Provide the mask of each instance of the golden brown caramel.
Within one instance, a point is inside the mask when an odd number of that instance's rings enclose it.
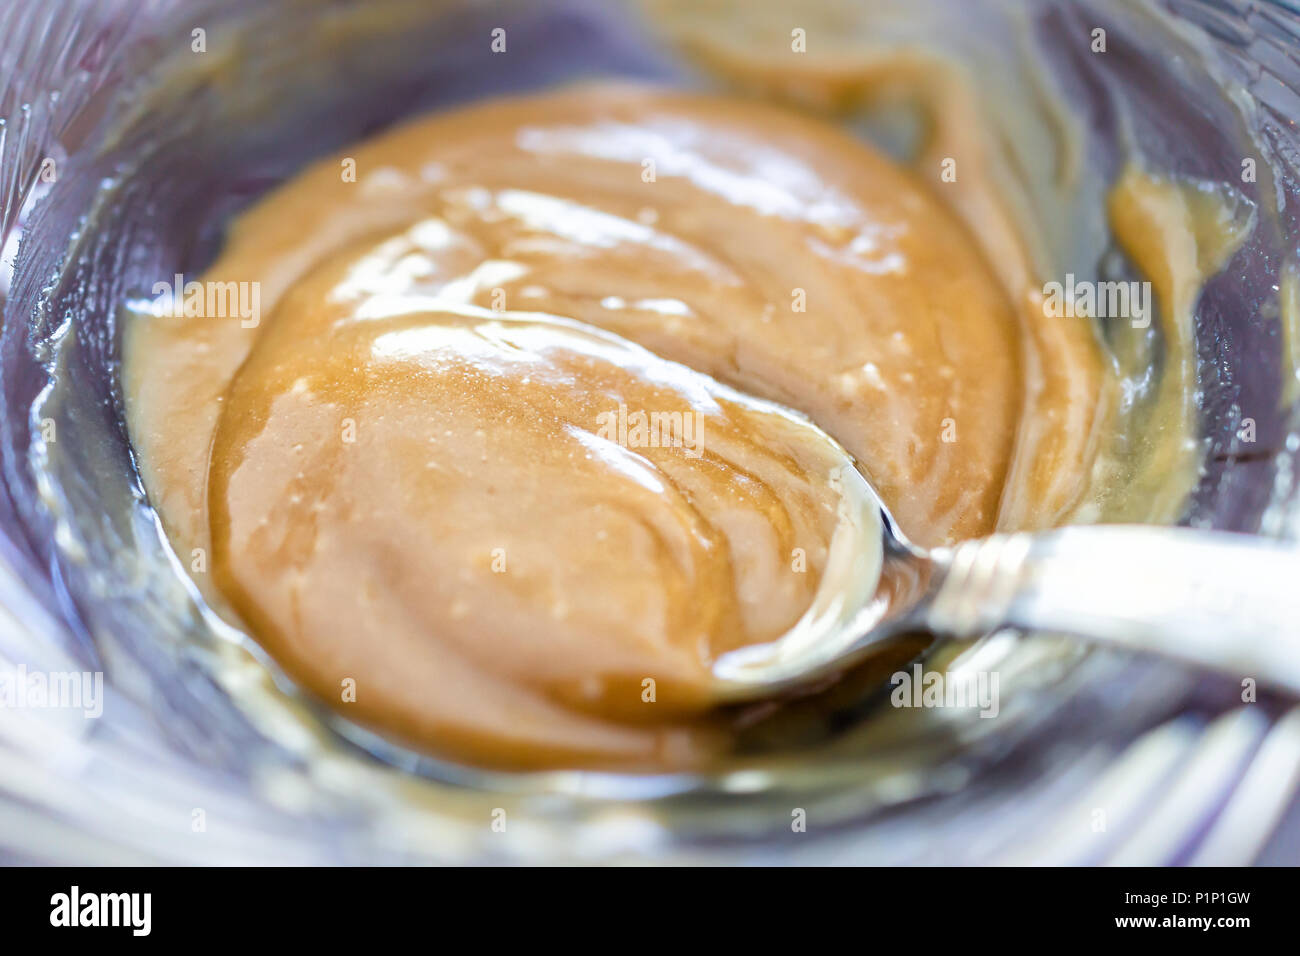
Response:
[[[708,667],[720,652],[777,638],[813,603],[838,517],[831,455],[768,400],[807,415],[852,453],[910,536],[933,545],[992,531],[1003,509],[1058,481],[1058,463],[1045,457],[1007,486],[1022,421],[1094,382],[1097,362],[1086,333],[1045,352],[959,220],[906,172],[830,125],[736,100],[618,87],[591,87],[482,105],[412,123],[311,168],[240,217],[206,282],[260,282],[263,319],[254,329],[234,318],[151,319],[133,331],[128,369],[132,429],[150,494],[179,550],[211,549],[212,575],[198,581],[213,602],[230,607],[292,675],[350,718],[436,753],[485,765],[673,768],[698,765],[726,744],[725,726],[709,715]]]

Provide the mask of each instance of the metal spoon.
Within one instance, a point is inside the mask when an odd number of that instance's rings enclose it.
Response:
[[[1253,536],[1169,527],[1133,525],[1076,526],[1042,532],[1003,534],[928,551],[908,542],[865,478],[848,463],[836,477],[842,494],[841,529],[832,541],[819,597],[799,625],[775,642],[738,649],[718,658],[713,668],[723,700],[739,701],[765,697],[844,669],[867,656],[875,645],[901,632],[925,632],[972,638],[1005,626],[1070,635],[1083,640],[1160,656],[1242,681],[1246,677],[1300,696],[1300,550]]]

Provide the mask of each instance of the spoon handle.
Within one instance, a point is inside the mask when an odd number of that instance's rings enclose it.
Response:
[[[1251,678],[1300,695],[1300,549],[1251,536],[1173,528],[1110,526],[1071,527],[1042,533],[998,535],[935,552],[940,579],[925,615],[927,625],[939,633],[968,636],[1002,626],[1068,634],[1126,649],[1176,659],[1241,680]]]

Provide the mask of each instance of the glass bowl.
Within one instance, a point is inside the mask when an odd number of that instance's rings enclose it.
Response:
[[[10,861],[236,863],[552,862],[1057,863],[1295,862],[1300,856],[1300,711],[1268,695],[1246,704],[1237,685],[1043,635],[993,634],[972,643],[906,649],[955,675],[996,669],[1002,680],[1000,717],[889,708],[884,661],[708,775],[486,772],[407,752],[346,723],[301,694],[249,639],[204,608],[167,545],[141,486],[124,426],[119,375],[123,308],[161,277],[197,272],[214,256],[229,218],[306,163],[407,116],[475,98],[596,76],[725,89],[827,113],[904,158],[917,131],[891,107],[820,101],[806,89],[774,89],[720,69],[737,46],[804,24],[845,59],[883,50],[931,49],[973,76],[991,140],[1020,171],[1046,259],[1062,272],[1095,277],[1126,269],[1105,227],[1105,189],[1127,162],[1233,190],[1254,224],[1244,246],[1205,288],[1195,313],[1201,469],[1181,522],[1294,540],[1300,527],[1300,328],[1294,327],[1297,223],[1300,18],[1283,4],[1171,0],[1162,4],[1085,0],[835,3],[699,2],[686,5],[669,2],[378,0],[362,5],[324,0],[16,0],[0,11],[0,286],[5,316],[0,352],[0,672],[103,672],[103,715],[11,709],[0,716],[0,850]],[[507,30],[507,56],[490,51],[491,30]],[[1149,379],[1160,375],[1160,340],[1153,337]]]

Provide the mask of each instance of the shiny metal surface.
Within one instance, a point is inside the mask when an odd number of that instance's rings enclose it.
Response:
[[[797,631],[771,644],[731,652],[717,661],[714,670],[727,700],[738,700],[775,694],[850,666],[899,633],[923,629],[954,638],[971,637],[1008,628],[1056,633],[1209,671],[1251,687],[1262,682],[1295,697],[1300,689],[1300,552],[1246,536],[1177,528],[1109,525],[998,535],[927,553],[899,537],[886,510],[881,532],[886,536],[882,574],[887,579],[925,582],[923,587],[892,587],[893,596],[863,603],[833,629],[807,634]]]

